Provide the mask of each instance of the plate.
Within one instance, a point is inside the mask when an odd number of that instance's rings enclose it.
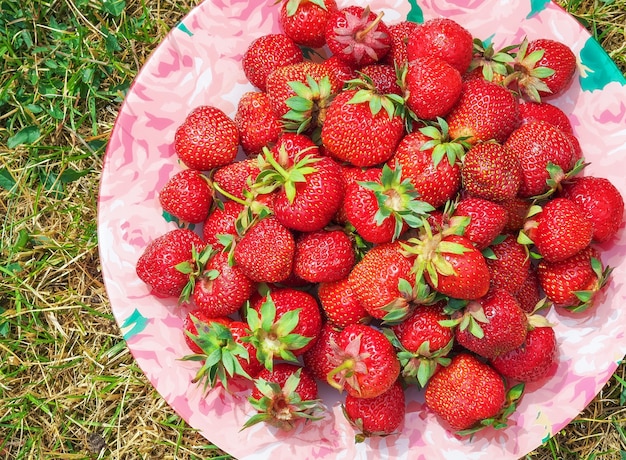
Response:
[[[592,400],[615,371],[626,350],[626,311],[622,307],[626,300],[626,240],[623,227],[614,241],[604,248],[603,261],[614,268],[612,283],[603,302],[581,316],[550,311],[547,316],[555,323],[560,355],[557,372],[548,380],[529,385],[509,428],[477,435],[472,439],[459,439],[445,431],[431,414],[426,413],[420,393],[409,393],[406,418],[401,434],[354,444],[354,432],[343,417],[336,396],[325,396],[328,408],[324,422],[301,426],[288,435],[261,424],[240,432],[243,422],[253,413],[244,393],[229,394],[216,389],[203,396],[201,389],[191,384],[197,364],[180,360],[188,351],[180,331],[183,313],[173,300],[155,298],[135,275],[135,264],[148,242],[176,226],[163,218],[156,193],[179,167],[172,146],[175,130],[192,108],[204,104],[216,105],[233,117],[240,94],[253,89],[246,81],[239,61],[251,40],[265,33],[278,32],[277,7],[271,2],[249,2],[245,0],[208,0],[196,7],[162,42],[142,68],[123,103],[109,143],[101,180],[98,223],[102,270],[113,312],[134,358],[155,388],[179,415],[211,441],[237,458],[329,458],[465,459],[518,458],[538,447],[577,416]],[[553,38],[568,44],[579,58],[578,75],[566,93],[553,102],[569,114],[587,160],[591,162],[585,173],[609,178],[626,197],[626,182],[621,171],[626,160],[626,82],[604,51],[575,20],[555,4],[544,0],[376,0],[368,2],[374,11],[384,10],[388,25],[408,18],[418,22],[441,15],[458,21],[479,38],[492,41],[497,46],[538,38]],[[367,5],[363,0],[351,3]]]

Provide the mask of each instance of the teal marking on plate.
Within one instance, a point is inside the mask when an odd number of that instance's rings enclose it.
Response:
[[[591,36],[586,42],[580,52],[581,67],[579,78],[582,90],[587,91],[602,89],[608,84],[613,82],[617,82],[626,86],[626,79],[599,43]]]
[[[124,339],[128,340],[145,329],[148,321],[145,317],[144,318],[136,308],[133,313],[124,321],[122,325],[122,329],[131,328],[123,334]]]
[[[535,15],[544,10],[550,2],[552,0],[530,0],[531,10],[529,14],[528,14],[526,18],[530,18]]]
[[[485,48],[490,46],[492,43],[493,39],[495,35],[496,34],[492,34],[484,40],[482,41],[483,45]]]
[[[419,23],[423,23],[424,19],[423,12],[419,5],[418,6],[417,0],[408,0],[411,8],[407,16],[407,20],[411,22]]]
[[[193,33],[189,30],[185,24],[181,22],[177,26],[177,28],[190,36],[193,36]]]

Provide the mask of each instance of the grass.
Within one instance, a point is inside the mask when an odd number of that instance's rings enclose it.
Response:
[[[130,355],[112,315],[100,273],[96,232],[96,201],[103,156],[118,109],[131,82],[156,45],[196,3],[185,0],[0,0],[0,197],[0,445],[0,459],[188,459],[230,458],[184,423],[155,392]],[[531,459],[626,459],[626,368],[623,363],[591,405],[548,443],[527,456]],[[602,1],[560,0],[560,4],[587,26],[626,76],[625,0]]]

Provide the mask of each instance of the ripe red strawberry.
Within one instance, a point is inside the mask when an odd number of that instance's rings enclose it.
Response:
[[[538,252],[546,261],[555,262],[566,259],[578,253],[590,244],[593,230],[591,221],[585,215],[578,205],[571,200],[559,197],[548,201],[540,212],[529,219],[524,228],[526,234],[534,244]]]
[[[530,199],[517,197],[507,200],[499,201],[499,204],[508,210],[508,219],[507,224],[504,229],[504,232],[513,233],[517,232],[522,229],[527,219],[531,207],[533,203]]]
[[[544,260],[540,261],[537,267],[537,274],[540,285],[546,296],[558,307],[566,307],[576,311],[582,311],[594,305],[598,294],[607,283],[611,270],[602,266],[598,251],[593,247],[589,246],[578,253],[564,260],[553,262]]]
[[[410,302],[414,299],[413,286],[415,282],[415,277],[411,272],[413,265],[413,257],[404,255],[402,251],[402,245],[398,242],[379,244],[369,250],[364,256],[354,267],[349,276],[349,282],[354,292],[368,314],[375,318],[391,320],[400,320],[408,314]]]
[[[371,318],[365,309],[363,305],[352,288],[349,278],[345,278],[329,282],[322,282],[318,284],[317,295],[324,314],[329,324],[338,328],[344,328],[350,324],[361,323],[368,323]]]
[[[388,27],[391,38],[391,48],[381,61],[384,63],[396,67],[401,68],[408,63],[408,58],[407,45],[409,37],[418,26],[418,24],[411,21],[406,20],[389,25]]]
[[[293,167],[294,164],[302,160],[305,156],[310,155],[317,157],[321,155],[319,148],[309,136],[302,134],[287,132],[283,132],[270,150],[273,156],[280,165],[286,169]]]
[[[520,46],[514,65],[517,74],[513,76],[522,95],[530,100],[537,102],[543,97],[553,97],[562,93],[569,85],[572,80],[577,68],[577,58],[567,45],[555,40],[544,38],[529,41],[525,40]]]
[[[500,374],[509,379],[524,382],[533,382],[541,380],[549,374],[553,368],[558,358],[558,352],[556,338],[553,327],[537,327],[529,330],[524,344],[518,348],[501,355],[491,360],[491,364]]]
[[[517,156],[508,148],[497,142],[483,142],[473,146],[465,153],[461,167],[461,173],[462,183],[465,191],[471,195],[489,200],[500,202],[515,198],[522,180],[521,169]]]
[[[213,181],[222,191],[242,200],[246,200],[245,192],[251,190],[251,186],[260,172],[260,168],[256,159],[250,158],[228,164],[215,170],[212,177]]]
[[[267,368],[271,368],[273,358],[293,361],[295,357],[300,356],[313,346],[320,332],[322,324],[322,319],[319,305],[315,297],[307,292],[292,288],[276,288],[252,301],[250,308],[246,310],[246,318],[250,327],[251,335],[251,341],[257,349],[257,355]]]
[[[426,144],[433,142],[433,138],[419,131],[415,131],[402,138],[392,158],[386,163],[392,168],[401,167],[401,178],[410,180],[418,193],[420,200],[430,204],[434,208],[438,208],[456,195],[461,184],[460,166],[456,159],[451,162],[446,158],[435,159],[435,148]]]
[[[367,7],[352,5],[338,10],[329,17],[325,33],[326,42],[332,54],[352,65],[363,66],[377,62],[387,54],[391,45],[391,37],[387,26],[382,20],[382,13],[377,15]]]
[[[600,243],[608,242],[617,233],[623,221],[624,211],[624,200],[618,189],[606,178],[590,176],[574,177],[562,186],[562,196],[570,199],[579,206],[587,218],[591,221],[593,229],[593,241]]]
[[[423,276],[426,282],[436,291],[444,295],[459,299],[464,299],[468,300],[481,298],[488,292],[490,283],[489,271],[484,257],[468,238],[454,234],[449,235],[444,232],[432,234],[430,226],[426,226],[420,238],[412,238],[404,247],[407,253],[416,255],[414,264],[418,280]]]
[[[567,135],[557,128],[546,121],[534,121],[523,124],[512,133],[503,145],[508,148],[517,156],[522,170],[522,181],[518,193],[522,197],[529,197],[541,195],[551,189],[546,181],[552,177],[547,165],[551,163],[556,166],[562,171],[568,171],[572,157],[574,153],[574,149]]]
[[[291,274],[295,247],[295,240],[293,234],[273,216],[269,216],[258,221],[250,227],[236,245],[233,254],[235,262],[241,269],[247,277],[254,281],[261,282],[279,282],[284,280]]]
[[[277,68],[268,75],[266,86],[266,91],[270,100],[270,105],[275,115],[281,120],[291,109],[286,101],[298,95],[293,87],[293,82],[297,82],[312,88],[306,77],[310,77],[317,85],[321,85],[326,76],[328,87],[321,91],[312,91],[308,94],[303,94],[301,98],[307,96],[310,104],[307,114],[315,117],[310,123],[314,126],[319,126],[325,118],[325,112],[333,97],[341,90],[343,82],[338,79],[335,73],[330,70],[328,66],[321,63],[306,61]]]
[[[372,64],[362,67],[359,71],[360,74],[372,80],[373,85],[378,93],[383,94],[396,94],[403,97],[403,91],[398,82],[398,78],[396,70],[393,66],[380,63]]]
[[[537,273],[536,267],[533,264],[527,274],[525,281],[520,288],[515,294],[515,296],[519,303],[521,308],[527,313],[531,313],[535,311],[538,304],[543,298],[545,301],[545,296],[541,289]]]
[[[458,101],[461,94],[463,85],[461,75],[458,70],[442,59],[429,55],[415,57],[409,61],[404,83],[406,95],[406,106],[414,113],[417,118],[425,120],[434,120],[438,117],[443,117],[448,114]]]
[[[548,122],[565,132],[572,134],[573,131],[571,123],[566,113],[558,107],[547,102],[536,102],[528,101],[519,105],[520,118],[521,124],[529,122],[540,120]]]
[[[258,423],[264,422],[286,432],[294,429],[299,420],[316,420],[321,419],[316,414],[324,410],[318,398],[317,384],[308,370],[300,366],[288,363],[278,363],[272,371],[266,370],[261,372],[255,382],[249,401],[253,407],[258,413],[246,421],[243,428],[247,428]]]
[[[293,39],[284,34],[276,33],[263,35],[252,41],[246,50],[242,58],[242,66],[246,77],[250,83],[262,91],[266,91],[266,84],[268,75],[277,68],[288,65],[303,62],[304,59],[302,51]]]
[[[196,354],[201,354],[202,350],[199,345],[195,342],[193,338],[197,338],[198,334],[198,330],[196,326],[196,322],[199,321],[210,326],[210,322],[217,322],[222,324],[228,326],[234,321],[228,317],[218,318],[212,318],[204,314],[201,310],[197,309],[188,313],[183,320],[183,330],[185,342],[192,352]]]
[[[315,48],[319,48],[325,45],[325,35],[326,25],[330,16],[338,9],[335,0],[283,0],[280,12],[279,23],[285,34],[294,40],[298,45]]]
[[[512,93],[501,85],[481,79],[472,79],[463,83],[463,88],[460,99],[452,110],[446,117],[449,128],[449,134],[452,139],[463,138],[472,145],[482,141],[496,140],[502,144],[519,124],[519,112],[517,100]]]
[[[491,257],[486,257],[486,261],[490,274],[492,288],[496,288],[503,289],[514,295],[518,293],[526,281],[531,267],[529,251],[526,246],[518,242],[516,236],[512,234],[505,234],[503,238],[497,241],[489,247],[492,253]]]
[[[387,110],[380,110],[374,113],[368,101],[352,100],[361,91],[367,91],[354,89],[344,91],[337,95],[327,110],[325,119],[321,132],[321,138],[328,155],[356,166],[373,166],[384,162],[392,156],[404,133],[404,122],[398,114],[389,114]]]
[[[231,163],[236,157],[239,147],[239,134],[235,122],[219,108],[210,106],[200,106],[191,111],[183,122],[176,130],[174,144],[175,151],[181,161],[189,168],[205,171]]]
[[[346,81],[354,79],[358,77],[357,71],[357,67],[347,63],[343,61],[336,56],[332,55],[321,63],[323,64],[340,84],[342,88]]]
[[[492,367],[466,352],[462,352],[452,358],[451,364],[442,369],[431,378],[425,392],[426,406],[455,431],[471,429],[483,420],[496,417],[504,407],[507,399],[505,386],[501,376]]]
[[[453,67],[462,75],[466,72],[472,60],[474,51],[472,34],[457,22],[448,18],[435,18],[426,21],[418,26],[410,35],[407,45],[407,53],[409,62],[426,56],[436,57],[445,61]]]
[[[360,398],[347,394],[344,406],[344,413],[347,419],[358,432],[355,436],[355,442],[363,442],[366,438],[374,436],[387,436],[396,433],[404,421],[406,409],[405,404],[405,395],[404,390],[399,382],[396,382],[386,391],[380,395],[372,398]]]
[[[409,381],[417,381],[421,387],[425,387],[429,379],[439,370],[440,366],[449,364],[448,355],[452,348],[454,341],[454,333],[452,328],[441,324],[451,318],[443,312],[442,303],[430,305],[419,305],[407,319],[391,327],[392,335],[388,331],[384,332],[398,350],[398,357],[402,366],[402,376]]]
[[[236,222],[244,208],[242,204],[230,200],[225,202],[220,206],[215,206],[203,224],[202,237],[205,242],[217,249],[225,246],[220,240],[220,235],[227,235],[233,238],[237,237]]]
[[[328,373],[333,370],[334,366],[330,359],[332,355],[332,350],[331,343],[335,343],[341,330],[334,327],[330,322],[323,322],[318,338],[315,342],[312,347],[307,350],[302,356],[305,367],[310,371],[313,376],[323,382],[326,382]]]
[[[270,145],[276,142],[282,131],[282,124],[280,120],[271,109],[269,98],[266,92],[256,91],[251,91],[243,94],[239,100],[234,120],[240,135],[240,143],[243,151],[248,157],[252,157],[262,152],[263,147]]]
[[[276,219],[287,228],[303,232],[310,232],[320,230],[330,223],[342,203],[344,195],[343,182],[340,166],[333,159],[326,157],[305,157],[305,158],[287,170],[279,166],[274,162],[272,170],[266,169],[255,186],[259,192],[276,189],[276,196],[273,203],[273,209]],[[265,157],[271,162],[271,155]]]
[[[293,270],[296,275],[305,280],[314,283],[336,281],[346,277],[350,272],[355,262],[355,253],[351,239],[343,230],[321,230],[302,234],[297,237],[296,241]]]
[[[177,173],[168,180],[159,193],[159,202],[164,210],[181,221],[191,223],[198,223],[204,221],[208,215],[213,201],[213,193],[207,179],[202,172],[192,169],[186,169]]]
[[[495,202],[481,198],[469,196],[461,199],[457,202],[451,217],[468,217],[469,221],[465,228],[463,235],[469,239],[480,250],[485,249],[503,231],[508,219],[508,213],[506,209]]]
[[[230,265],[229,260],[229,253],[220,251],[212,251],[204,267],[200,267],[200,275],[196,278],[192,298],[194,303],[206,316],[213,317],[227,316],[236,313],[251,296],[256,285],[243,273],[238,265]]]
[[[527,315],[521,308],[515,297],[507,291],[500,289],[492,289],[486,296],[469,304],[458,319],[460,324],[455,331],[456,342],[465,348],[485,358],[493,358],[521,346],[525,340],[529,326]]]
[[[396,356],[394,348],[382,332],[367,325],[359,324],[352,324],[342,330],[333,346],[333,354],[330,358],[335,367],[327,376],[328,384],[341,391],[345,389],[352,396],[363,398],[372,398],[380,395],[389,389],[396,381],[400,372],[400,364]]]
[[[193,313],[187,320],[186,328],[189,332],[186,337],[193,345],[192,349],[195,353],[191,355],[186,355],[182,359],[188,361],[200,361],[202,365],[193,379],[193,383],[202,383],[205,390],[220,385],[229,391],[229,384],[235,379],[241,377],[252,380],[262,370],[262,366],[252,352],[252,348],[241,340],[244,324],[239,321],[233,321],[223,318],[217,318],[204,321]]]
[[[136,263],[136,272],[139,278],[151,288],[153,294],[168,297],[179,297],[190,279],[190,274],[193,270],[193,251],[201,251],[205,244],[197,234],[188,229],[177,228],[166,233],[149,242]]]

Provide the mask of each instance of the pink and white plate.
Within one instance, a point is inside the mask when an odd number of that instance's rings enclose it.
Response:
[[[254,89],[246,82],[240,60],[249,43],[259,35],[279,31],[274,1],[252,2],[245,0],[205,0],[174,28],[145,64],[123,103],[109,144],[102,177],[99,201],[99,239],[102,270],[114,314],[134,358],[156,389],[181,417],[211,441],[237,458],[361,459],[517,459],[532,451],[565,426],[587,406],[611,376],[626,353],[626,260],[626,238],[623,227],[615,240],[603,247],[603,262],[615,268],[605,299],[590,311],[578,315],[549,311],[549,319],[555,324],[560,353],[558,370],[548,380],[529,386],[508,428],[476,435],[472,440],[460,439],[445,431],[433,416],[425,410],[421,394],[409,392],[406,420],[399,434],[355,444],[354,433],[341,412],[338,394],[323,392],[327,408],[324,421],[300,427],[288,435],[261,424],[240,432],[244,421],[253,413],[245,392],[230,394],[217,389],[205,394],[191,382],[198,364],[179,360],[189,352],[181,333],[182,313],[174,299],[157,299],[135,275],[135,264],[147,243],[176,226],[164,218],[158,202],[158,191],[179,167],[172,145],[175,130],[191,109],[204,104],[218,106],[233,117],[241,93]],[[556,39],[568,44],[579,58],[579,73],[564,96],[549,101],[561,107],[570,117],[587,160],[591,162],[585,173],[609,178],[626,197],[626,181],[622,172],[626,157],[626,81],[601,48],[575,20],[552,2],[543,0],[355,0],[356,5],[369,3],[373,11],[384,10],[388,25],[408,18],[417,22],[442,15],[456,20],[481,39],[493,41],[496,47],[540,37]]]

